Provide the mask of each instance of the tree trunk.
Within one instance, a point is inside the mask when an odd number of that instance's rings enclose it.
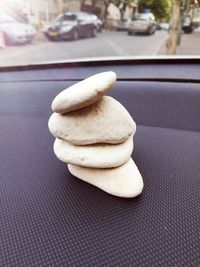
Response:
[[[96,0],[92,0],[92,9],[94,10],[96,7],[97,1]]]
[[[185,10],[186,14],[188,14],[190,10],[191,0],[187,0],[186,3]]]
[[[172,17],[169,34],[169,37],[166,44],[167,52],[168,55],[174,55],[176,54],[178,39],[179,30],[180,16],[180,7],[179,0],[173,0],[172,3],[173,3],[172,10]]]
[[[125,3],[123,3],[123,5],[121,9],[120,10],[121,20],[124,19],[124,15],[126,10],[127,4]]]
[[[105,10],[104,8],[104,14],[103,16],[105,23],[108,15],[108,8],[110,4],[110,1],[106,0],[104,0],[104,6]]]
[[[81,0],[80,2],[80,6],[81,12],[84,8],[85,2],[87,0]]]

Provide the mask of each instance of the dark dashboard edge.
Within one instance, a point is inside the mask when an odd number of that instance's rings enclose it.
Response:
[[[128,59],[108,59],[100,60],[102,59],[92,60],[83,60],[77,61],[79,60],[71,60],[63,62],[56,62],[32,64],[27,65],[11,66],[0,67],[0,72],[17,71],[34,70],[47,69],[56,68],[77,67],[81,66],[85,67],[94,66],[109,66],[114,64],[121,65],[139,65],[144,64],[148,65],[157,64],[155,65],[163,64],[167,65],[174,64],[200,64],[200,59],[199,57],[195,58],[194,57],[188,58],[181,58],[177,57],[173,58],[169,57],[171,58],[140,58],[132,59],[134,58]]]
[[[131,78],[133,79],[127,78],[120,78],[116,80],[120,82],[151,82],[170,83],[189,83],[198,84],[200,83],[200,79],[181,79],[165,78],[161,79],[163,78],[157,79],[159,78]],[[0,85],[2,83],[21,83],[28,82],[26,83],[37,82],[62,82],[66,81],[71,82],[77,82],[81,80],[82,79],[39,79],[37,80],[8,80],[0,81]]]

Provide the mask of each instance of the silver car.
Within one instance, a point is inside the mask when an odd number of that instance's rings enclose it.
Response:
[[[7,45],[22,44],[30,42],[33,40],[36,34],[36,31],[34,27],[28,24],[16,21],[16,20],[11,17],[7,16],[0,16],[0,31],[3,32],[6,44]]]
[[[151,35],[155,33],[157,27],[154,15],[151,13],[137,13],[139,14],[135,14],[131,21],[130,25],[129,26],[128,34],[130,35],[134,33],[145,33],[149,35]]]

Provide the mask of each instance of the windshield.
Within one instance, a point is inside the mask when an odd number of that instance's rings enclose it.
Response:
[[[75,21],[76,20],[76,16],[72,14],[73,15],[68,14],[70,15],[64,14],[66,15],[59,16],[59,17],[55,19],[55,22],[72,21]]]
[[[147,15],[149,14],[135,14],[132,19],[133,20],[149,20],[150,18],[151,17]]]
[[[72,60],[103,58],[124,58],[145,57],[151,56],[155,57],[166,56],[200,56],[200,0],[114,0],[99,1],[93,0],[7,0],[0,0],[0,66],[12,66],[36,64]]]
[[[5,23],[15,23],[18,21],[13,18],[7,15],[0,15],[0,24]]]

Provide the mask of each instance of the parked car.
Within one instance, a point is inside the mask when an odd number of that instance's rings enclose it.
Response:
[[[183,24],[182,29],[184,33],[192,33],[193,31],[193,25],[192,18],[189,14],[185,16],[184,16],[183,20]]]
[[[103,28],[103,21],[96,16],[95,14],[84,12],[79,12],[78,15],[80,19],[81,20],[85,21],[89,22],[88,21],[92,22],[95,26],[98,32],[101,32]]]
[[[130,25],[128,30],[128,34],[130,35],[134,33],[145,33],[149,35],[151,35],[155,33],[157,26],[154,15],[151,13],[138,13],[134,15],[130,23]]]
[[[160,24],[161,30],[163,30],[168,31],[170,26],[169,27],[169,23],[162,23]]]
[[[0,16],[0,26],[1,32],[3,32],[6,45],[24,44],[27,43],[32,42],[36,34],[36,32],[35,28],[31,25],[24,23],[20,22],[9,16]]]
[[[62,14],[58,16],[44,29],[44,33],[49,40],[71,39],[76,40],[82,37],[96,37],[97,33],[98,30],[99,32],[100,26],[96,18],[98,18],[95,16],[85,12],[67,12],[64,14]]]
[[[118,22],[117,30],[120,31],[128,31],[129,29],[130,24],[131,20],[132,19],[123,19]]]
[[[92,14],[87,14],[92,21],[95,25],[98,32],[102,32],[103,28],[103,24],[104,24],[102,20],[97,17],[96,15]]]

